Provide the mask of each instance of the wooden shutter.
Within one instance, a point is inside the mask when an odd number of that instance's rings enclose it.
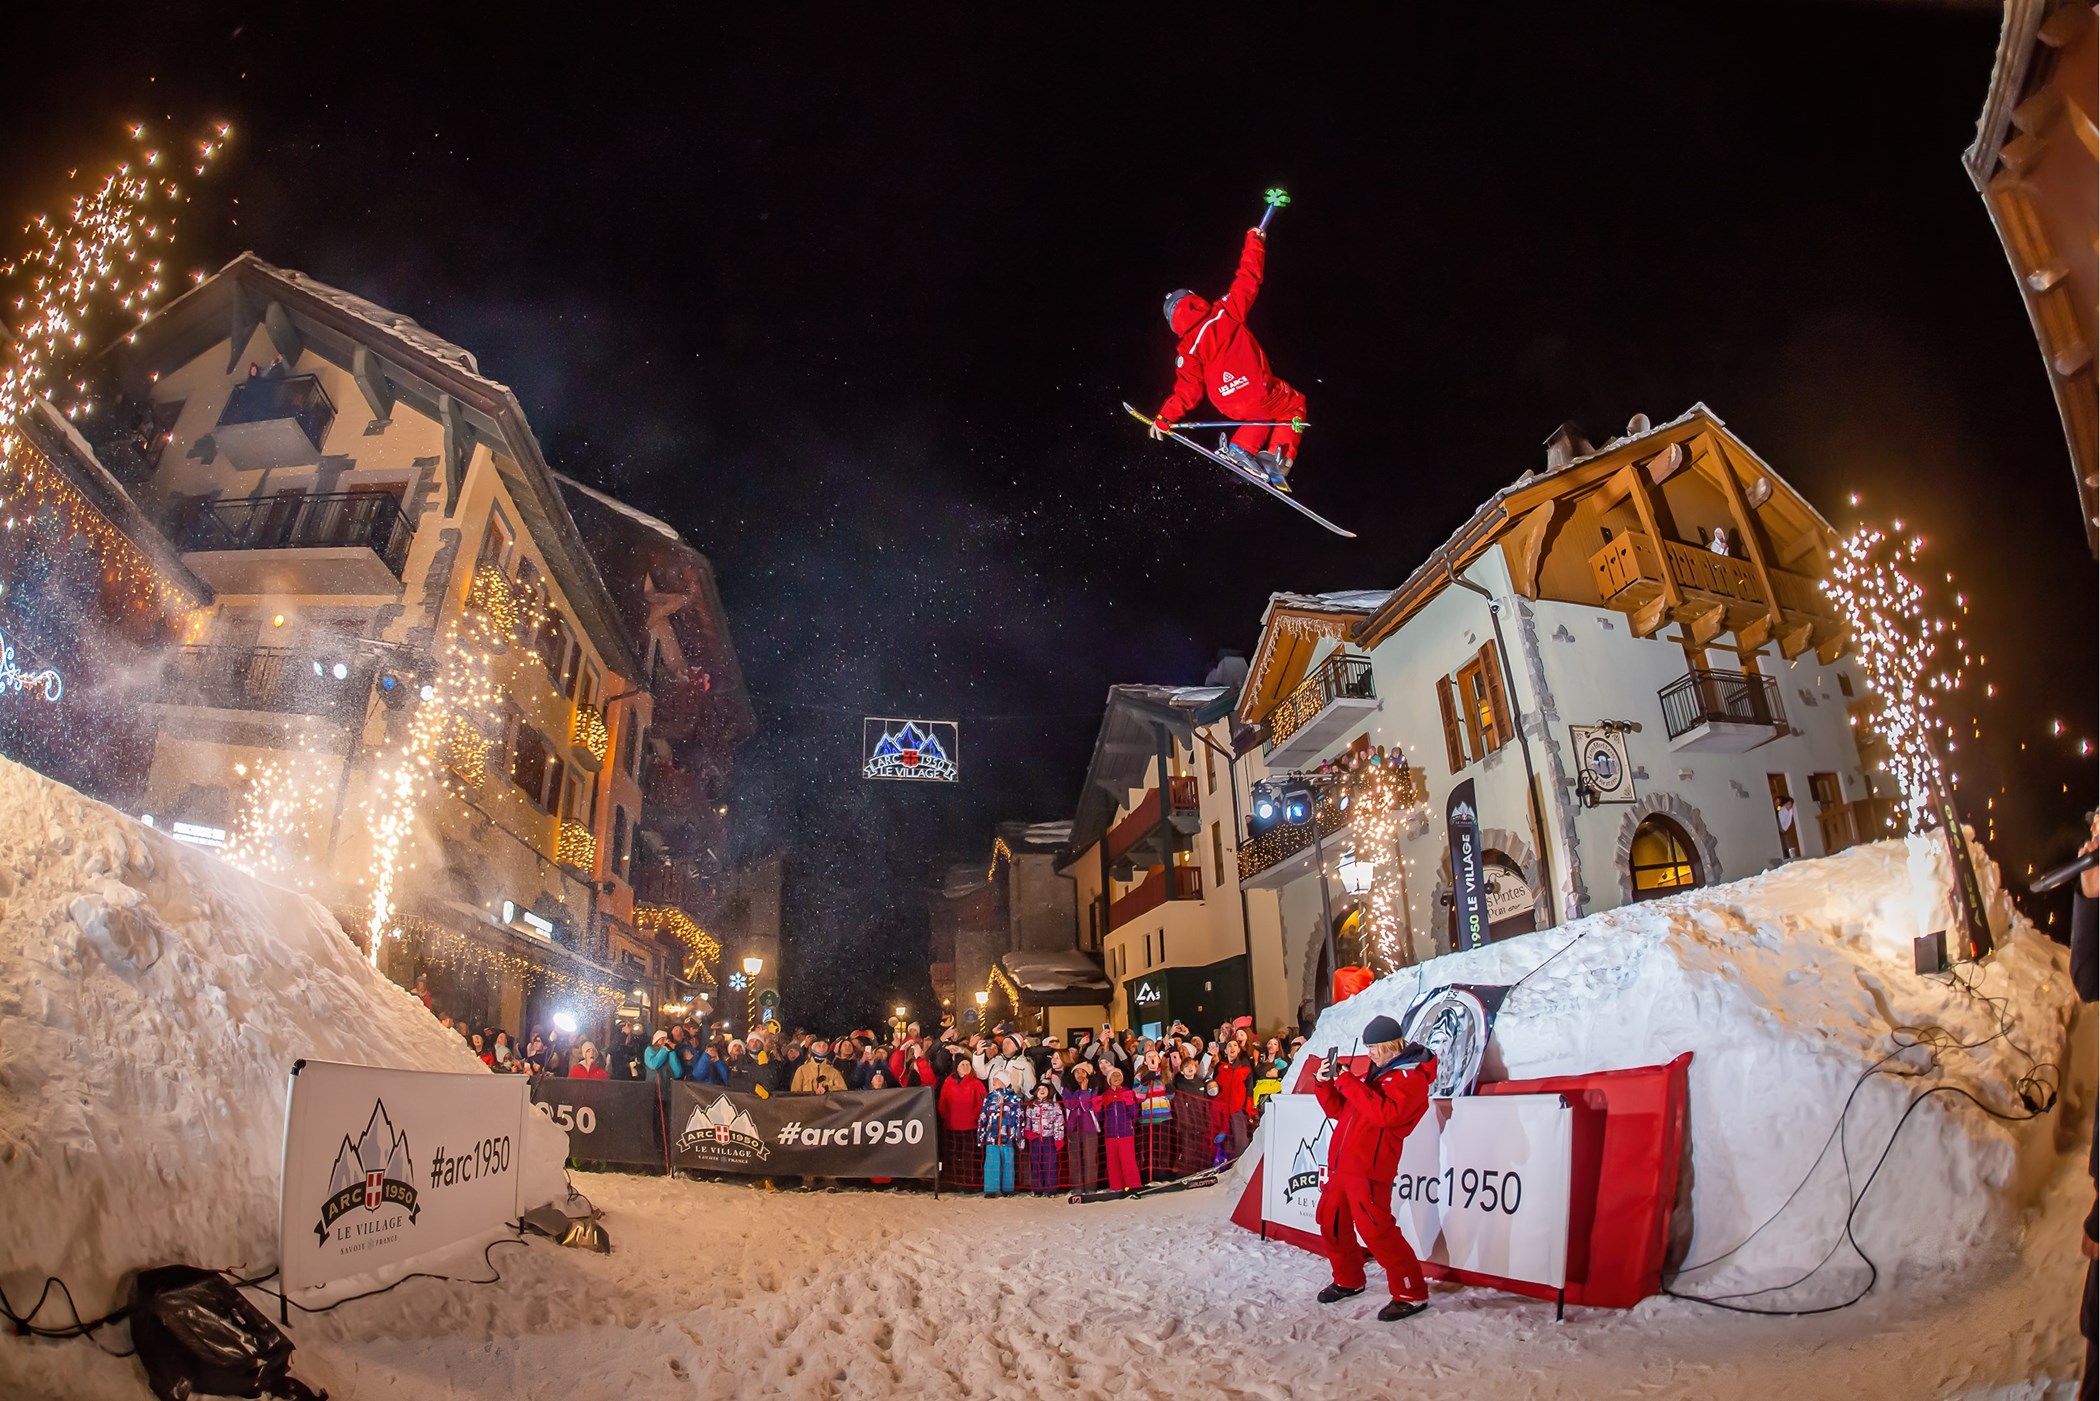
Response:
[[[1514,737],[1512,719],[1504,687],[1500,659],[1494,642],[1490,641],[1483,644],[1478,654],[1482,671],[1483,684],[1492,710],[1494,732],[1489,745],[1491,751],[1499,748]]]
[[[1437,685],[1437,695],[1444,733],[1450,770],[1454,774],[1464,767],[1466,759],[1455,702],[1452,680],[1448,676],[1439,678]]]

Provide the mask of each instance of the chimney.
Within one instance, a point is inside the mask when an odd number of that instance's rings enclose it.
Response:
[[[1592,453],[1594,449],[1579,425],[1571,420],[1563,423],[1549,437],[1545,443],[1548,471],[1556,470]]]

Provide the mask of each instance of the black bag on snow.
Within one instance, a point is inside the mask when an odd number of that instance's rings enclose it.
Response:
[[[326,1392],[316,1392],[288,1374],[293,1343],[221,1274],[191,1266],[173,1265],[141,1271],[134,1282],[130,1315],[133,1344],[159,1401],[188,1401],[193,1395],[282,1398],[286,1401],[326,1401]]]

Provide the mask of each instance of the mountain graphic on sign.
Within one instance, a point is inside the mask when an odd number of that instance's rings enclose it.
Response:
[[[369,1172],[380,1171],[385,1179],[407,1183],[412,1181],[409,1172],[410,1155],[405,1134],[397,1133],[381,1101],[376,1101],[366,1128],[355,1143],[345,1134],[331,1176],[329,1190],[330,1194],[364,1183]]]
[[[1310,1140],[1303,1139],[1298,1143],[1291,1159],[1290,1169],[1293,1176],[1307,1172],[1316,1173],[1324,1164],[1326,1156],[1326,1143],[1334,1122],[1323,1118],[1320,1127]]]
[[[709,1132],[717,1128],[727,1129],[730,1134],[755,1139],[760,1138],[756,1125],[745,1111],[732,1105],[726,1097],[717,1098],[704,1108],[697,1108],[691,1113],[684,1133]]]
[[[870,752],[864,768],[866,778],[916,779],[954,781],[958,777],[956,765],[936,735],[916,721],[906,721],[894,729],[886,727]]]

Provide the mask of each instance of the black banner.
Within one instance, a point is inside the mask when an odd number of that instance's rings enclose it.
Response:
[[[569,1155],[572,1161],[645,1165],[667,1170],[664,1127],[665,1117],[654,1083],[547,1076],[535,1077],[531,1092],[532,1104],[569,1134]]]
[[[763,1098],[680,1081],[674,1087],[668,1124],[673,1165],[690,1170],[766,1175],[860,1178],[934,1178],[939,1170],[934,1091],[928,1087]]]
[[[1481,848],[1473,779],[1467,779],[1453,786],[1447,801],[1447,824],[1455,917],[1454,951],[1479,948],[1489,941],[1488,885]]]

